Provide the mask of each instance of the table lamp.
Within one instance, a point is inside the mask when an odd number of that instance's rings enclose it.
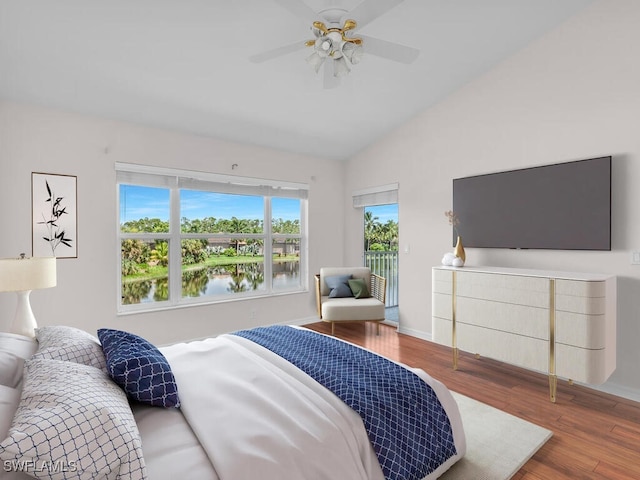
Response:
[[[30,337],[34,337],[37,324],[30,305],[29,296],[32,290],[54,287],[56,283],[56,257],[38,257],[26,258],[24,253],[19,258],[8,258],[0,259],[0,292],[16,292],[18,296],[18,301],[11,332]]]

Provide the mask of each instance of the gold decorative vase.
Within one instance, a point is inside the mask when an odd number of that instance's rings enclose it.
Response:
[[[463,262],[466,260],[465,251],[463,246],[462,241],[460,236],[457,236],[457,242],[453,252],[457,257],[461,258]]]

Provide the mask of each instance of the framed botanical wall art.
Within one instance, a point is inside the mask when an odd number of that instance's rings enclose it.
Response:
[[[39,257],[54,256],[58,258],[77,258],[77,176],[32,172],[32,256]]]

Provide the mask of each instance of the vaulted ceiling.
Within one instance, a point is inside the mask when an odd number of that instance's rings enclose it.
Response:
[[[337,88],[323,89],[322,74],[317,74],[305,60],[312,51],[304,48],[263,63],[251,63],[248,57],[270,49],[313,38],[309,23],[271,0],[0,0],[0,98],[42,105],[332,159],[346,160],[379,138],[529,44],[590,4],[592,0],[406,0],[362,28],[360,33],[420,49],[418,59],[409,65],[366,54]],[[362,0],[300,0],[316,11],[334,7],[352,11]]]

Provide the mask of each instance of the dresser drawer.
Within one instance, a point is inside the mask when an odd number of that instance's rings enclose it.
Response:
[[[456,320],[459,324],[463,323],[480,326],[488,329],[522,335],[545,340],[549,340],[549,316],[548,309],[474,298],[457,297]]]
[[[590,349],[604,349],[606,346],[606,320],[604,315],[587,315],[568,312],[556,311],[556,342],[581,348]]]
[[[549,308],[549,280],[544,278],[501,275],[502,274],[487,274],[472,272],[459,272],[457,276],[456,289],[457,296],[490,300],[499,302],[543,308]]]
[[[602,281],[581,281],[561,279],[556,279],[555,286],[556,295],[564,295],[578,297],[599,297],[604,298],[606,295],[606,283]]]
[[[548,341],[542,340],[521,335],[498,331],[476,326],[463,324],[457,326],[457,347],[464,351],[477,354],[518,366],[542,372],[547,372],[549,358]]]

